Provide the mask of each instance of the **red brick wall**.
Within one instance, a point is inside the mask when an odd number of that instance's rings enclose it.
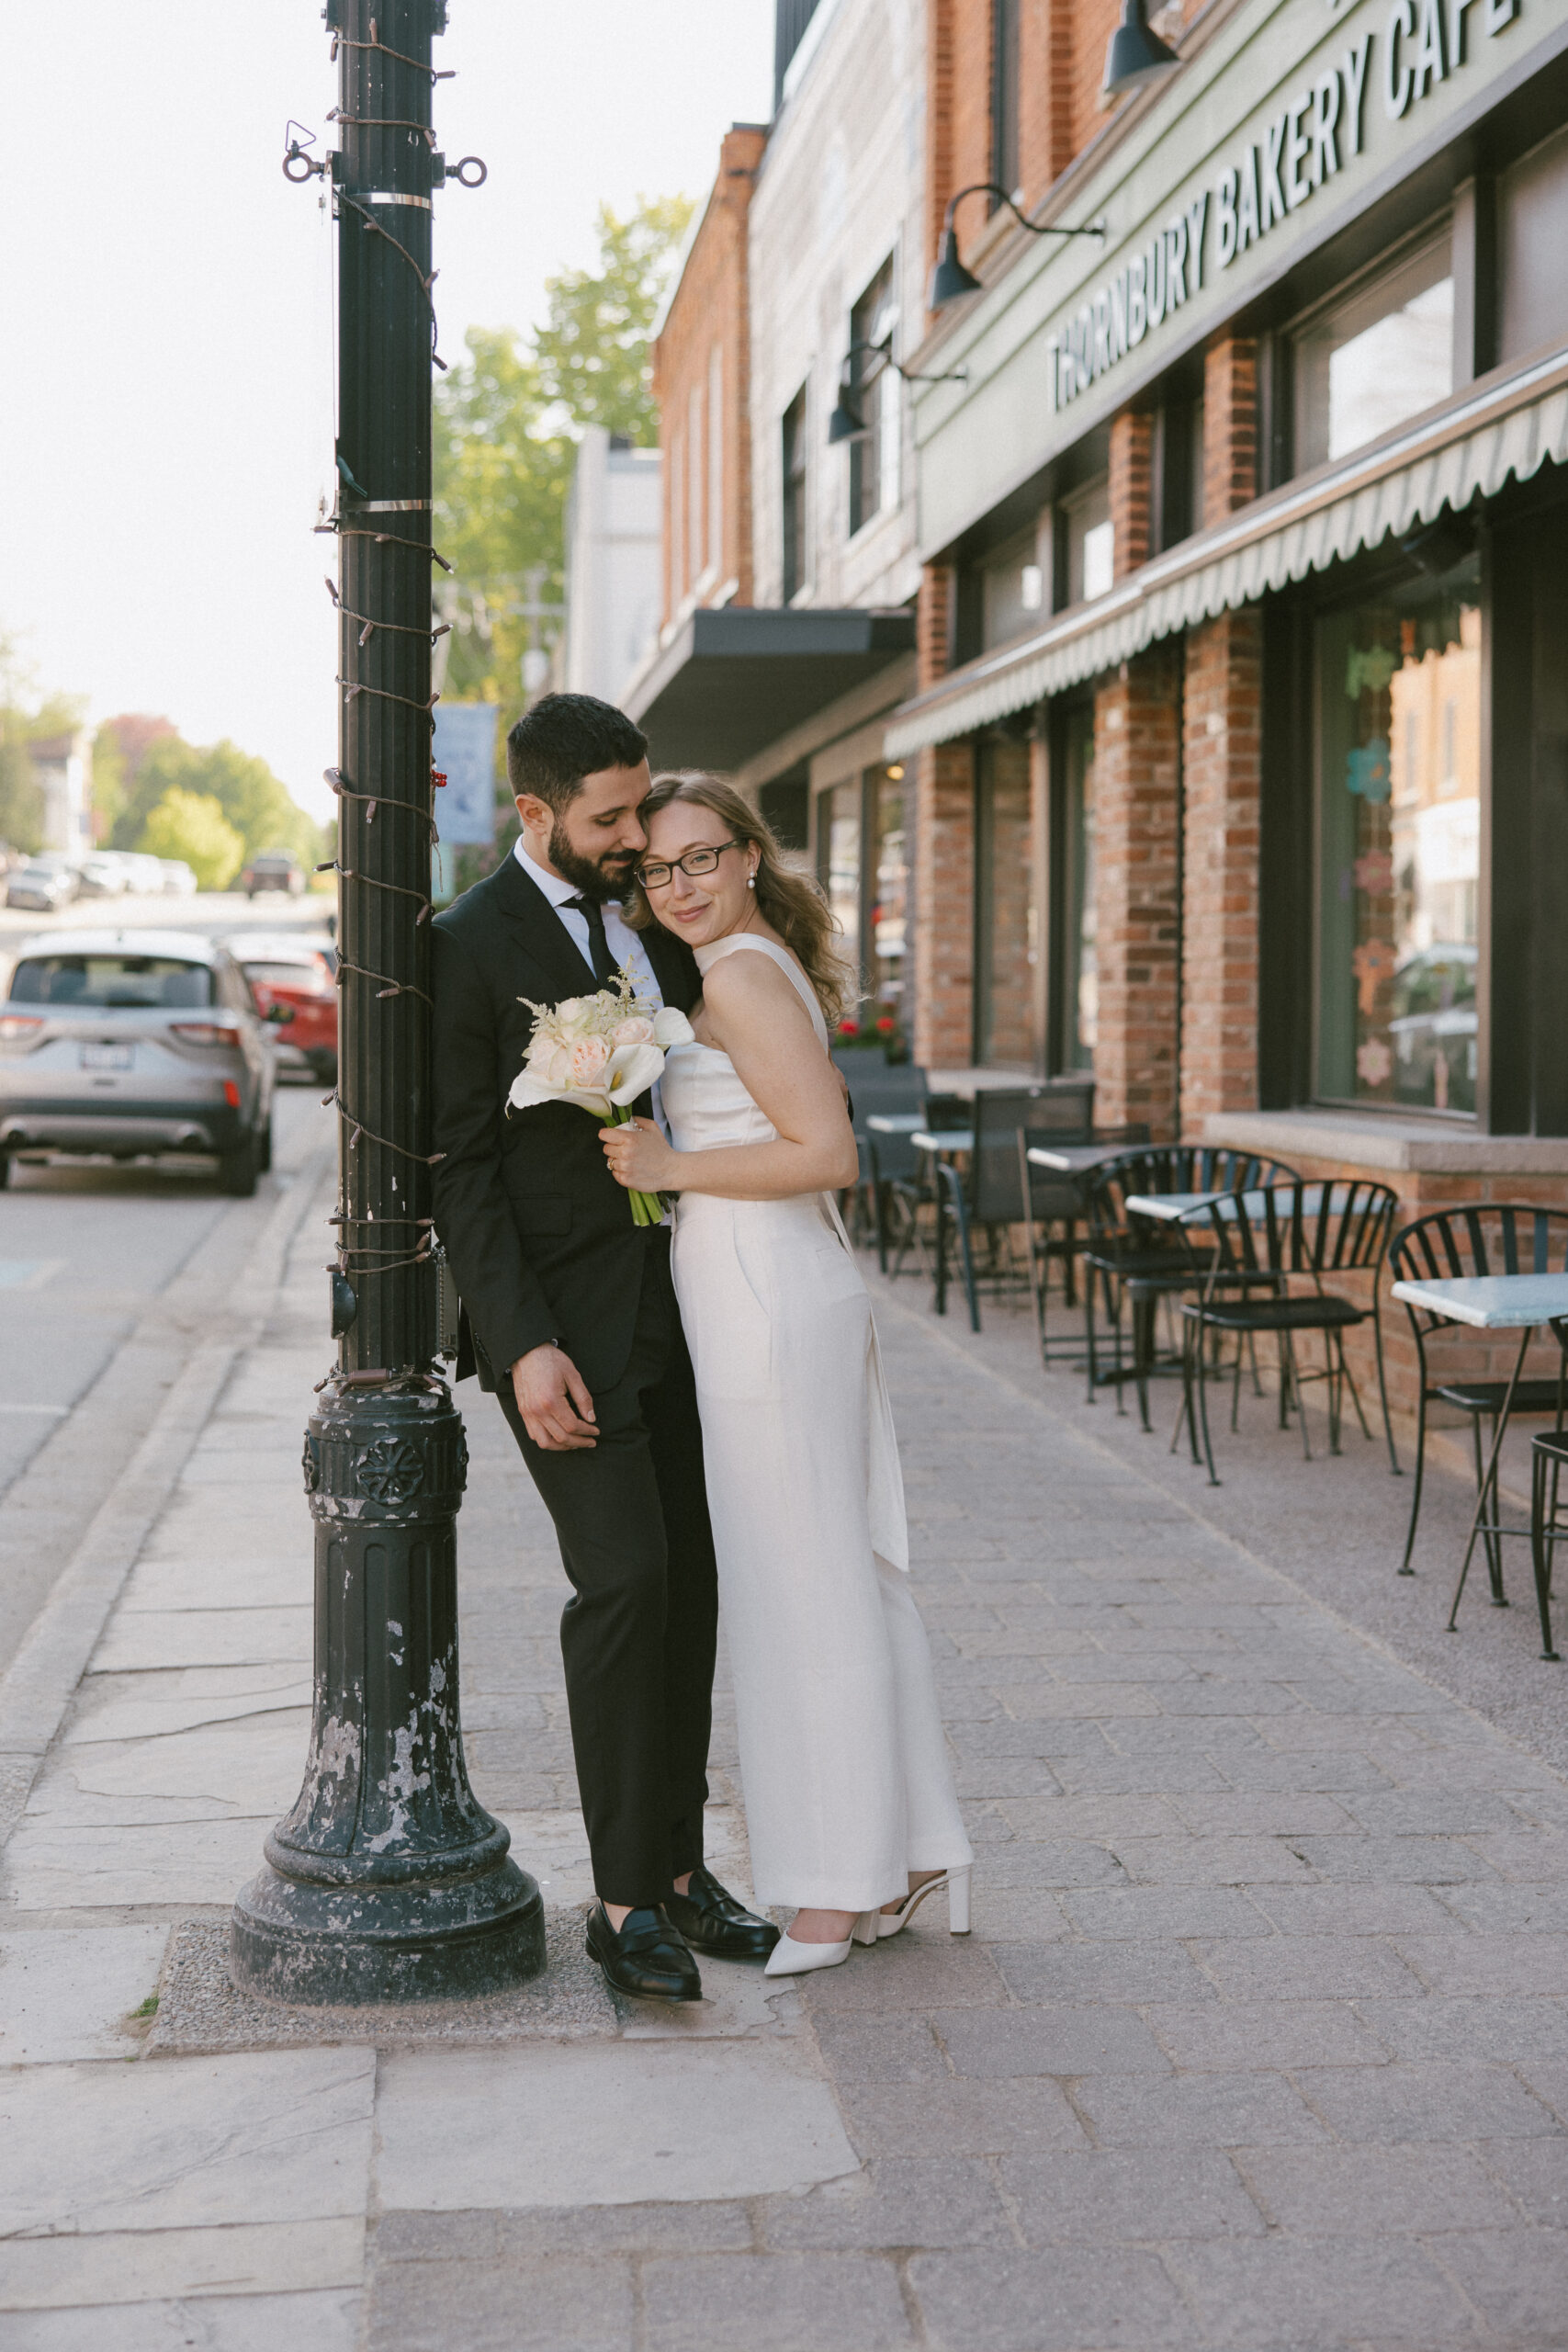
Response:
[[[722,141],[717,178],[653,354],[654,386],[660,411],[663,475],[665,575],[664,618],[668,623],[706,566],[711,527],[707,453],[709,371],[716,344],[722,353],[722,516],[716,576],[704,594],[712,595],[732,579],[739,583],[732,601],[749,605],[753,596],[750,469],[749,280],[747,223],[756,169],[767,137],[761,128],[732,128]],[[682,578],[675,578],[678,551],[686,548],[693,462],[700,466],[700,545],[688,552]],[[694,454],[688,443],[693,390],[696,391],[705,423],[703,448]],[[677,444],[682,454],[678,469],[671,460]]]
[[[1153,432],[1154,421],[1151,413],[1123,411],[1113,419],[1111,431],[1109,495],[1114,535],[1114,576],[1118,581],[1147,561],[1151,547]]]
[[[1096,1121],[1108,1125],[1147,1120],[1156,1140],[1168,1139],[1175,1131],[1178,986],[1178,707],[1175,659],[1168,648],[1157,648],[1126,665],[1097,693],[1095,724],[1096,892],[1099,1012],[1096,1054]]]
[[[921,751],[916,765],[915,913],[919,947],[915,974],[914,1048],[916,1061],[923,1067],[965,1067],[972,1059],[973,1034],[974,874],[974,768],[971,744],[965,740]]]
[[[1183,727],[1185,800],[1183,1029],[1181,1051],[1181,1125],[1184,1136],[1201,1141],[1207,1114],[1254,1110],[1258,1101],[1258,928],[1261,720],[1260,620],[1255,610],[1228,613],[1187,633]]]
[[[1212,346],[1205,356],[1202,526],[1213,527],[1259,493],[1258,462],[1258,347],[1253,340],[1231,336]]]

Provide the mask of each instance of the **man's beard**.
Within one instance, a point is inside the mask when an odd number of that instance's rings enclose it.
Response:
[[[574,848],[558,814],[553,820],[548,852],[551,865],[582,895],[599,902],[620,899],[629,885],[636,858],[631,853],[620,852],[598,860],[585,857]]]

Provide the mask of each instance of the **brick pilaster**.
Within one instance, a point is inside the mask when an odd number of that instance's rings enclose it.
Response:
[[[918,688],[922,692],[936,684],[951,667],[953,610],[955,582],[951,567],[927,565],[923,570],[917,605]]]
[[[1098,1013],[1096,1117],[1104,1125],[1146,1120],[1156,1141],[1175,1133],[1178,989],[1178,708],[1175,660],[1168,649],[1158,648],[1129,663],[1097,693],[1095,721],[1095,805]]]
[[[914,1055],[921,1067],[963,1067],[971,1063],[973,1042],[974,864],[974,760],[971,743],[965,740],[922,750],[915,763],[915,892]]]
[[[1231,336],[1212,346],[1205,357],[1202,522],[1205,528],[1216,525],[1258,495],[1260,487],[1257,344],[1252,339]]]
[[[1228,612],[1188,632],[1183,724],[1185,806],[1183,1028],[1181,1050],[1181,1131],[1190,1140],[1200,1140],[1209,1114],[1246,1112],[1258,1107],[1258,923],[1261,755],[1261,630],[1256,611]]]
[[[1109,494],[1114,537],[1114,578],[1120,580],[1146,562],[1151,549],[1154,421],[1152,413],[1124,410],[1113,418],[1111,430]]]

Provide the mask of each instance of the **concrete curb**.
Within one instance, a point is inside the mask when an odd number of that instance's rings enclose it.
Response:
[[[0,1848],[23,1811],[36,1773],[60,1729],[124,1584],[220,1397],[238,1358],[260,1337],[280,1290],[288,1253],[331,1161],[330,1148],[312,1153],[269,1215],[233,1302],[240,1327],[231,1339],[200,1346],[174,1384],[119,1482],[95,1515],[81,1543],[21,1643],[0,1685]]]

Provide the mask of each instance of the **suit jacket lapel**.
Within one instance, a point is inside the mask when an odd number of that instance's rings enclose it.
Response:
[[[575,944],[552,903],[525,873],[515,855],[509,853],[492,877],[498,906],[503,919],[530,959],[547,973],[556,992],[552,1001],[595,992],[599,984],[590,964]]]

